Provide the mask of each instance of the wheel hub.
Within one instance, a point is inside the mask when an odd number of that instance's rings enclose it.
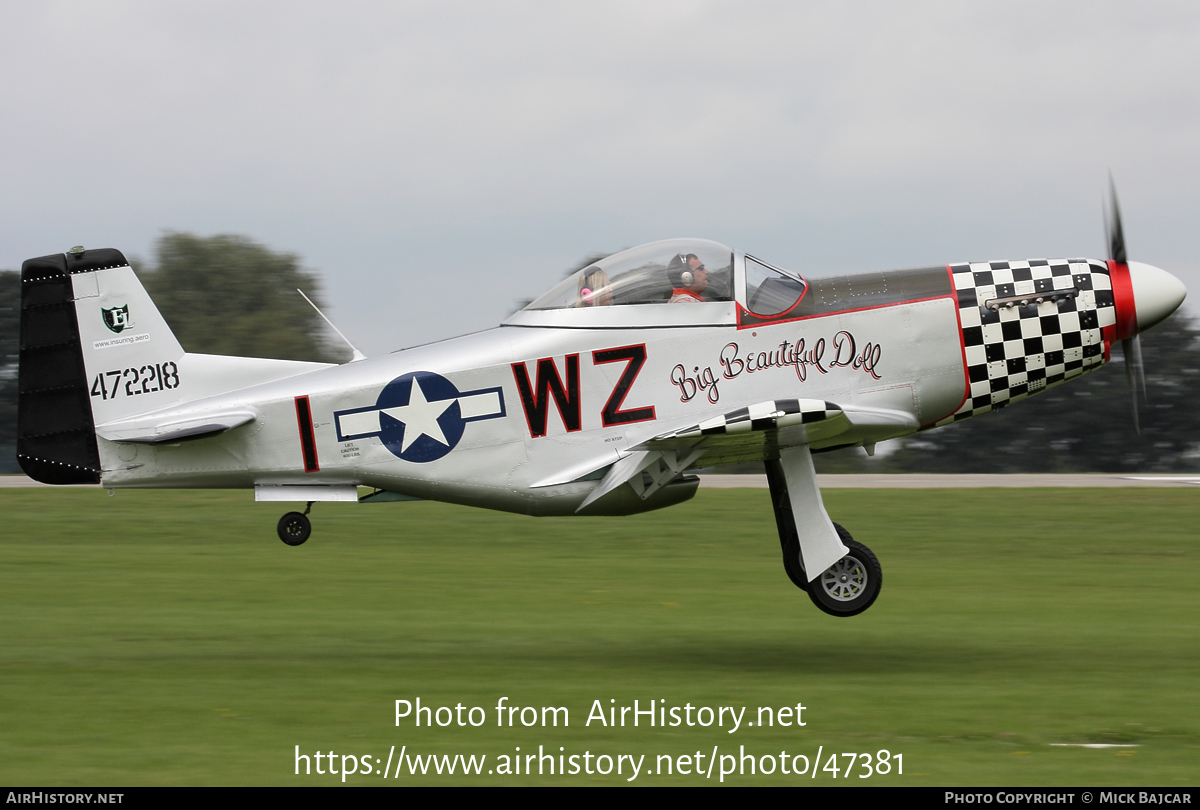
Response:
[[[846,556],[825,571],[820,580],[824,592],[831,598],[840,602],[852,601],[865,591],[868,584],[868,580],[866,568],[860,561],[852,556]]]

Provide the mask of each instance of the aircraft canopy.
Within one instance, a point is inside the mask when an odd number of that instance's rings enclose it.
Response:
[[[674,239],[656,242],[625,250],[597,261],[576,272],[524,308],[529,311],[655,304],[665,304],[678,297],[675,291],[683,287],[696,287],[696,278],[707,273],[707,286],[686,296],[696,303],[725,302],[732,300],[733,250],[716,242],[694,239]],[[692,284],[683,284],[683,272],[691,272]]]
[[[809,286],[804,277],[775,267],[716,242],[698,239],[671,239],[631,248],[592,262],[575,272],[506,320],[509,325],[548,326],[581,328],[720,325],[767,322],[792,317]]]

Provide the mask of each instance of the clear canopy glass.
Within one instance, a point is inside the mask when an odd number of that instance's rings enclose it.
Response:
[[[696,239],[674,239],[647,244],[616,253],[579,270],[525,307],[525,311],[673,303],[680,302],[726,302],[733,299],[733,250],[716,242]]]
[[[791,309],[799,301],[806,291],[807,283],[799,275],[780,269],[747,255],[745,261],[746,308],[756,315],[768,317],[779,315]]]

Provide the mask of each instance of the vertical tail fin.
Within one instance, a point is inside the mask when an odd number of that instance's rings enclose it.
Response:
[[[94,425],[178,402],[178,362],[184,351],[121,253],[113,249],[98,249],[46,256],[26,261],[22,267],[20,354],[18,393],[18,460],[23,470],[34,479],[53,484],[100,483],[101,467]]]

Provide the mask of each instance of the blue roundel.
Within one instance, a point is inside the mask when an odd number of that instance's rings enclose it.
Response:
[[[379,410],[380,438],[385,447],[396,456],[408,462],[430,462],[441,458],[450,452],[460,441],[465,427],[458,400],[460,393],[450,381],[432,372],[419,371],[405,374],[395,379],[384,388],[377,399],[376,406]]]

